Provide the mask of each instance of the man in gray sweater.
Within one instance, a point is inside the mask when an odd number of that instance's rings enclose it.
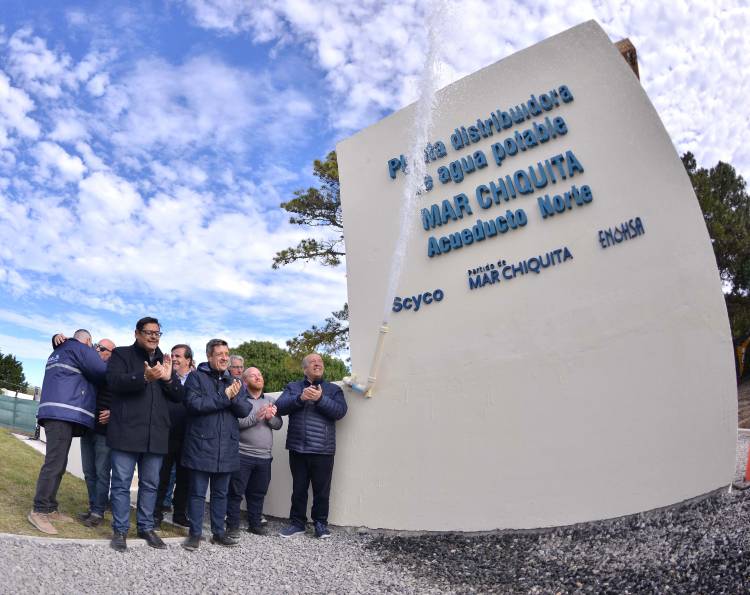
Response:
[[[240,455],[240,469],[232,474],[229,490],[227,510],[227,535],[231,537],[240,537],[240,507],[243,496],[247,499],[248,532],[258,535],[267,535],[266,531],[261,524],[263,504],[271,478],[273,431],[281,428],[283,421],[277,414],[273,399],[263,393],[264,379],[261,372],[256,367],[248,367],[242,376],[253,406],[250,416],[239,419],[240,431],[239,449]]]

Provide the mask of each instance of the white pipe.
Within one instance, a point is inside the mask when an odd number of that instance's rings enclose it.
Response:
[[[388,324],[385,321],[379,329],[379,334],[366,385],[356,383],[356,376],[346,377],[342,381],[353,390],[362,394],[366,397],[373,397],[372,392],[376,380],[377,374],[382,356],[385,335],[389,332]]]

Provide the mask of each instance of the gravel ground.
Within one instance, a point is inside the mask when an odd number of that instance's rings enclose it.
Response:
[[[274,534],[282,525],[273,519],[267,524],[273,536],[261,537],[243,533],[241,547],[227,549],[204,543],[196,553],[186,552],[173,540],[163,552],[140,546],[120,555],[102,544],[61,543],[10,536],[0,536],[0,593],[258,593],[474,593],[733,593],[750,592],[750,491],[724,490],[705,499],[674,509],[634,515],[630,517],[537,532],[473,535],[449,534],[416,536],[371,535],[335,528],[331,540],[319,541],[309,535],[283,540]],[[738,439],[737,478],[743,477],[750,432]]]

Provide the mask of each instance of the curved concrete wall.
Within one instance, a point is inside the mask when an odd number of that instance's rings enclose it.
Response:
[[[404,297],[442,288],[444,300],[392,314],[375,395],[371,400],[348,392],[349,414],[340,424],[330,520],[338,524],[413,530],[477,530],[542,527],[617,516],[675,503],[729,483],[733,471],[736,421],[736,394],[729,328],[716,265],[697,201],[672,143],[638,80],[598,25],[590,21],[488,67],[441,90],[431,139],[445,141],[448,155],[428,165],[436,187],[420,199],[423,208],[465,192],[473,212],[425,232],[417,212],[398,295]],[[407,107],[338,145],[346,240],[353,371],[366,378],[375,346],[398,221],[404,176],[389,177],[386,161],[407,152],[414,106]],[[571,150],[583,168],[569,179],[483,210],[475,197],[475,187]],[[562,85],[567,85],[574,100],[457,152],[449,143],[453,130]],[[504,214],[507,208],[525,210],[527,226],[428,258],[428,237],[441,237]],[[545,118],[563,117],[568,133],[495,164],[490,145]],[[515,264],[566,247],[573,257],[544,269],[470,289],[468,271],[489,263]],[[459,182],[439,183],[436,169],[480,148],[490,163]],[[572,185],[590,187],[593,199],[543,219],[537,198],[569,191]],[[269,513],[288,515],[289,481],[280,435]],[[608,246],[606,230],[639,217],[642,230]]]

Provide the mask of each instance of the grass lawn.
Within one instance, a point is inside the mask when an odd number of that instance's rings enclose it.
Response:
[[[11,435],[10,430],[0,429],[0,508],[0,533],[45,536],[29,523],[27,516],[32,507],[38,475],[44,459],[40,453]],[[88,509],[87,487],[84,481],[66,472],[61,483],[57,496],[61,512],[73,516]],[[70,523],[54,522],[60,534],[55,537],[72,538],[110,538],[112,534],[110,513],[106,512],[104,523],[95,528],[87,528],[78,522]],[[184,536],[186,532],[165,522],[162,526],[161,537]],[[131,509],[131,527],[129,536],[135,537],[135,511]]]

